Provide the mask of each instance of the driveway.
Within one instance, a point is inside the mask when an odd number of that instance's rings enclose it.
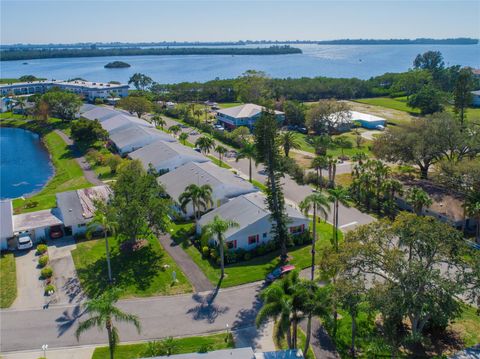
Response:
[[[17,252],[15,254],[16,267],[17,287],[17,297],[11,307],[11,309],[23,310],[26,309],[42,309],[47,302],[47,297],[44,296],[44,291],[43,282],[40,278],[40,268],[38,268],[38,257],[34,248],[30,249],[32,250]]]
[[[57,291],[52,299],[53,304],[59,305],[76,304],[80,303],[85,297],[81,289],[80,283],[76,273],[75,266],[70,252],[76,248],[75,240],[71,237],[66,237],[61,239],[51,240],[48,241],[50,262],[54,275],[55,284]]]

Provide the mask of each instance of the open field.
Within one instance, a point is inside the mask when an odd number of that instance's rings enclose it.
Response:
[[[279,251],[275,251],[262,256],[256,257],[248,261],[242,261],[225,266],[225,277],[222,283],[222,287],[229,287],[264,280],[267,274],[274,270],[280,264],[279,255]],[[172,238],[190,255],[193,260],[202,270],[212,284],[216,285],[220,278],[220,268],[217,266],[213,266],[209,260],[203,259],[201,254],[198,249],[191,244],[187,237],[186,233],[191,233],[194,223],[188,223],[186,224],[172,224]],[[294,265],[299,269],[308,268],[311,263],[310,244],[297,247],[289,248],[288,252],[290,259],[289,263]],[[330,245],[330,239],[334,228],[330,225],[322,222],[317,225],[318,237],[316,247],[318,251]],[[343,234],[339,232],[340,238]]]
[[[11,306],[15,299],[17,294],[16,273],[15,258],[13,253],[2,253],[0,256],[0,308],[7,308]]]
[[[232,348],[235,348],[231,334],[228,335],[225,333],[192,337],[180,338],[174,339],[174,344],[176,348],[174,354],[194,353],[206,348],[210,351]],[[115,355],[115,359],[125,359],[138,358],[144,356],[151,356],[146,353],[148,343],[120,345],[116,348]],[[108,347],[100,347],[95,349],[91,359],[109,359],[110,357]]]
[[[128,252],[121,250],[119,240],[112,237],[108,239],[111,250],[111,259],[112,273],[117,287],[122,289],[122,298],[133,297],[145,297],[155,295],[170,295],[191,292],[192,288],[185,275],[161,246],[158,240],[153,235],[148,238],[148,245],[134,252]],[[107,268],[105,244],[103,239],[92,240],[79,242],[76,249],[71,252],[79,278],[83,289],[89,296],[94,297],[100,293],[107,285]],[[173,283],[172,276],[172,271],[176,272],[177,283]]]

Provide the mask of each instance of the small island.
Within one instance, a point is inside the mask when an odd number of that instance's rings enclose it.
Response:
[[[114,61],[109,63],[104,66],[106,68],[126,68],[131,67],[131,65],[125,62],[119,61]]]

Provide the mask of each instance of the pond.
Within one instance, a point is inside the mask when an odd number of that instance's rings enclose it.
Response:
[[[43,188],[54,173],[54,168],[47,149],[42,142],[39,135],[33,132],[18,128],[10,128],[0,127],[0,199],[15,198],[35,193]]]

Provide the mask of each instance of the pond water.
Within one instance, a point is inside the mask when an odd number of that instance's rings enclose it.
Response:
[[[279,78],[294,77],[292,78],[321,76],[334,77],[355,77],[365,79],[388,72],[402,72],[410,68],[416,55],[430,50],[439,51],[443,54],[446,66],[456,65],[480,67],[480,45],[329,45],[303,44],[291,46],[302,48],[303,54],[275,55],[244,55],[240,56],[224,55],[140,56],[95,57],[87,58],[64,58],[10,61],[0,62],[0,78],[16,78],[27,74],[45,78],[65,80],[78,77],[93,81],[118,81],[126,83],[132,74],[139,72],[148,75],[155,81],[161,83],[176,83],[186,81],[206,81],[218,78],[235,78],[250,69],[264,71],[270,76]],[[107,69],[103,65],[114,61],[123,61],[130,64],[131,68]]]
[[[49,152],[41,141],[38,134],[22,129],[0,127],[0,198],[15,198],[36,192],[42,189],[54,173],[54,168],[50,160]]]

